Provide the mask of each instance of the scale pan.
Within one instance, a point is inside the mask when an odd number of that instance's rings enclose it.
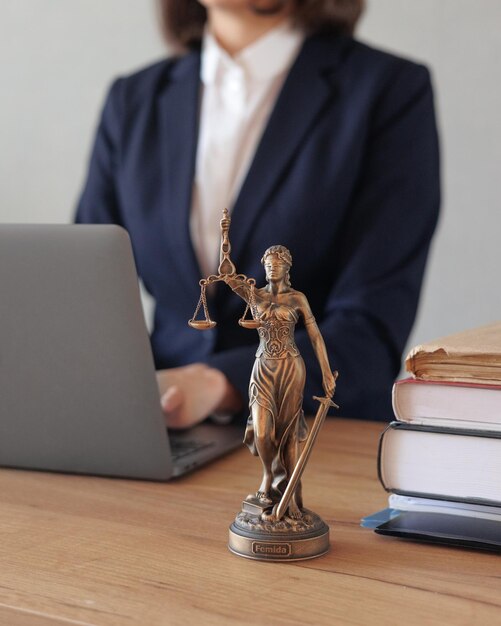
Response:
[[[202,320],[193,320],[193,319],[188,322],[189,326],[195,329],[200,330],[206,330],[214,328],[216,326],[216,322],[211,320],[212,321]]]
[[[260,327],[262,323],[258,320],[248,319],[240,319],[238,322],[241,327],[248,329],[256,329]]]

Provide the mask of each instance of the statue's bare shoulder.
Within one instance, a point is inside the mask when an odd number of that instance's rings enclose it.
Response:
[[[309,305],[308,300],[305,294],[299,291],[292,289],[291,288],[289,294],[292,302],[298,309],[302,309],[306,307],[309,309]]]

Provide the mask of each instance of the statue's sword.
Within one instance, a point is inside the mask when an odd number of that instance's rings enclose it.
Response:
[[[340,407],[332,401],[331,397],[321,397],[313,396],[313,399],[318,401],[319,405],[311,431],[302,451],[283,495],[279,503],[274,506],[271,515],[267,518],[271,521],[275,521],[281,519],[284,515],[289,505],[289,503],[303,473],[314,445],[316,439],[326,417],[328,410],[331,406],[338,409]],[[336,370],[333,374],[335,381],[339,375]]]

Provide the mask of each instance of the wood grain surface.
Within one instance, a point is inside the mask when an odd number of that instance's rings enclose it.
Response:
[[[226,548],[228,528],[244,496],[257,488],[260,476],[260,463],[244,448],[184,478],[166,484],[0,469],[0,624],[40,626],[72,624],[114,625],[213,624],[330,624],[483,625],[501,624],[501,558],[495,554],[409,542],[380,536],[359,526],[360,518],[385,506],[388,498],[376,478],[377,443],[382,424],[335,419],[326,422],[304,476],[305,505],[320,514],[331,527],[331,552],[320,559],[292,564],[255,562],[233,556]]]

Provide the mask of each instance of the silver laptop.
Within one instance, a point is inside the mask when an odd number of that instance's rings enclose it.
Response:
[[[242,425],[219,425],[207,422],[187,431],[167,432],[160,405],[153,360],[139,295],[138,281],[129,238],[126,231],[116,226],[56,225],[0,225],[0,465],[21,468],[162,480],[179,475],[213,459],[242,444]]]

